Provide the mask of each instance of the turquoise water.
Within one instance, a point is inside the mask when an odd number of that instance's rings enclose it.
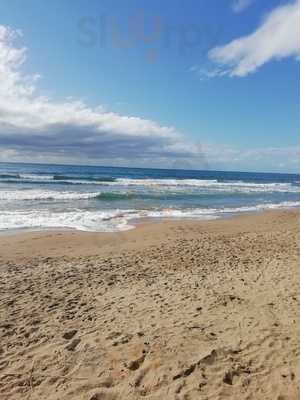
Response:
[[[149,218],[165,218],[214,219],[239,213],[300,206],[300,174],[290,174],[244,173],[238,172],[171,170],[121,168],[84,166],[76,166],[0,163],[0,230],[31,229],[74,229],[92,231],[118,231],[133,228],[133,221]]]

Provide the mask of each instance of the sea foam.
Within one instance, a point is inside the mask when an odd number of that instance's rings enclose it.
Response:
[[[138,221],[146,218],[161,219],[184,219],[211,220],[219,218],[225,214],[230,215],[261,211],[271,209],[280,209],[296,207],[300,207],[300,201],[298,202],[285,202],[274,204],[260,204],[255,206],[230,208],[209,208],[187,209],[179,209],[171,208],[159,210],[117,210],[119,209],[100,211],[96,211],[76,210],[64,212],[53,212],[42,210],[34,210],[26,211],[22,210],[8,211],[1,212],[0,217],[0,230],[17,229],[72,229],[84,231],[112,232],[128,230],[134,228],[133,221]]]

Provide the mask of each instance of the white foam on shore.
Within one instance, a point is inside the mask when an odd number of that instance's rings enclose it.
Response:
[[[95,211],[77,210],[65,212],[52,212],[43,210],[17,211],[2,211],[0,214],[0,230],[33,229],[72,229],[84,231],[112,232],[119,231],[123,231],[134,228],[131,221],[146,218],[177,219],[190,219],[207,220],[220,218],[223,215],[227,215],[259,211],[271,209],[279,209],[295,207],[300,207],[300,202],[284,202],[276,204],[261,204],[256,206],[235,208],[226,208],[220,209],[216,208],[198,209],[173,209],[151,210],[115,210]]]
[[[99,211],[95,212],[89,211],[84,211],[54,212],[38,210],[34,211],[14,211],[2,212],[0,216],[0,230],[17,229],[72,229],[84,231],[101,231],[106,232],[121,231],[130,229],[133,227],[128,224],[123,212],[117,210],[113,211]]]
[[[172,210],[150,211],[144,210],[140,211],[134,210],[120,210],[98,211],[83,211],[53,212],[41,210],[35,210],[33,211],[5,211],[0,214],[0,230],[33,229],[72,229],[84,231],[112,232],[129,230],[135,227],[129,221],[145,218],[189,218],[214,219],[219,218],[215,215],[211,215],[201,211],[195,211]]]

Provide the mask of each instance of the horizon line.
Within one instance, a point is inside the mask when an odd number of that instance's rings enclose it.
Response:
[[[148,167],[137,167],[119,166],[99,165],[89,164],[57,163],[49,163],[47,162],[43,163],[39,162],[7,161],[0,161],[0,164],[13,164],[36,165],[42,165],[65,166],[78,167],[82,166],[86,167],[103,168],[114,168],[116,169],[121,168],[126,169],[153,170],[178,171],[201,172],[215,172],[232,173],[255,174],[263,174],[292,175],[300,175],[300,171],[298,172],[292,172],[256,171],[221,170],[215,169],[196,169],[174,168],[170,168]]]

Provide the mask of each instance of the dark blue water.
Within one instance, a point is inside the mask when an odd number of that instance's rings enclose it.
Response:
[[[97,231],[112,231],[129,229],[132,225],[132,220],[147,218],[175,218],[212,219],[238,213],[300,206],[300,174],[282,174],[204,171],[146,169],[103,167],[0,163],[0,230],[13,229],[27,229],[68,228]]]

